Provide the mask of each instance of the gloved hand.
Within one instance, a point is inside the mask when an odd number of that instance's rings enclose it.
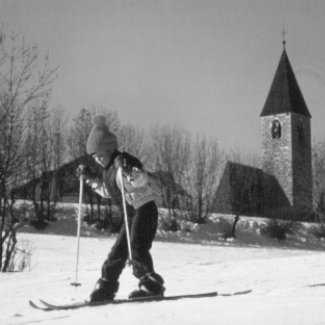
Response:
[[[115,167],[118,168],[122,168],[123,174],[128,175],[130,175],[132,173],[133,167],[130,163],[130,161],[125,157],[121,155],[117,157],[116,158],[114,161]]]
[[[90,167],[85,165],[79,165],[76,171],[76,176],[79,178],[83,177],[85,180],[89,180],[96,177],[96,174],[92,171]]]

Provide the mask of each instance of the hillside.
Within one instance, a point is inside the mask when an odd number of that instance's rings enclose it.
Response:
[[[248,324],[325,324],[325,312],[323,307],[325,291],[325,274],[324,243],[308,234],[309,224],[301,224],[297,233],[283,243],[260,233],[266,220],[262,219],[240,218],[237,229],[237,239],[227,240],[219,238],[226,219],[232,220],[233,216],[213,216],[207,224],[194,227],[191,232],[179,231],[175,233],[159,230],[152,251],[154,258],[156,270],[164,276],[167,288],[166,294],[196,293],[216,290],[221,293],[229,293],[251,289],[250,294],[240,296],[207,298],[196,300],[187,299],[176,301],[127,305],[106,306],[70,311],[58,311],[47,313],[32,309],[28,304],[28,300],[42,298],[55,303],[69,302],[87,298],[99,275],[101,265],[114,241],[115,236],[101,233],[83,224],[83,235],[80,242],[80,253],[78,279],[82,286],[75,288],[69,284],[75,280],[76,248],[76,239],[73,234],[76,230],[76,219],[75,207],[63,209],[58,221],[52,224],[42,233],[35,233],[30,227],[22,229],[18,236],[21,245],[24,243],[34,247],[30,270],[24,272],[2,273],[0,279],[1,292],[5,293],[0,299],[1,311],[0,320],[1,324],[105,324],[187,324]],[[132,270],[128,266],[123,273],[118,298],[127,297],[128,293],[136,287],[137,281],[132,275]]]

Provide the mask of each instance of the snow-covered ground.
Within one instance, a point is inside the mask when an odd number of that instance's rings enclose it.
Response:
[[[167,289],[166,295],[208,292],[215,291],[222,293],[229,293],[251,289],[252,293],[230,297],[220,297],[121,305],[111,305],[73,310],[44,312],[33,309],[28,305],[28,300],[41,298],[56,303],[71,302],[87,298],[100,274],[100,267],[116,237],[99,235],[87,227],[83,227],[83,236],[80,242],[80,252],[78,280],[82,285],[76,288],[69,284],[75,280],[76,250],[76,238],[69,233],[76,231],[75,217],[70,214],[51,225],[43,234],[30,232],[26,229],[18,234],[18,239],[28,241],[35,249],[32,258],[30,271],[7,273],[2,273],[0,277],[0,324],[70,324],[86,325],[107,324],[115,325],[124,324],[162,324],[166,325],[229,324],[316,325],[325,324],[325,264],[324,243],[303,235],[290,238],[286,243],[281,243],[258,233],[264,219],[242,219],[238,224],[237,237],[236,241],[225,241],[218,239],[216,233],[220,227],[220,219],[216,217],[209,223],[195,229],[190,233],[179,232],[175,234],[159,231],[152,250],[156,269],[164,277]],[[137,281],[132,275],[131,267],[127,267],[122,274],[118,298],[124,298],[136,287]]]

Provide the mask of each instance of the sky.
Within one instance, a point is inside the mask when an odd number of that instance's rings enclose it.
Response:
[[[58,77],[54,82],[51,101],[52,105],[62,107],[69,117],[73,117],[83,108],[97,107],[117,112],[122,123],[131,123],[144,129],[151,128],[158,124],[180,128],[215,139],[226,149],[239,148],[247,152],[260,153],[261,145],[260,115],[273,79],[283,48],[283,31],[285,29],[286,51],[312,117],[312,136],[317,139],[325,139],[323,124],[325,120],[325,0],[313,0],[147,0],[0,0],[0,20],[6,31],[13,31],[31,43],[37,43],[41,53],[49,52],[51,66],[59,68]]]

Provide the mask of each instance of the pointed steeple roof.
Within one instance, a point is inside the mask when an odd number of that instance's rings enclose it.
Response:
[[[297,81],[287,55],[285,48],[284,47],[271,87],[263,109],[261,115],[262,116],[274,115],[284,113],[296,113],[304,116],[311,117],[310,113],[308,109]]]

